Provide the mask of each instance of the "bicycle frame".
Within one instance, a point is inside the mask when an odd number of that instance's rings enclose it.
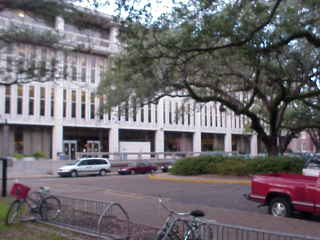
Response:
[[[197,216],[192,215],[194,211],[188,212],[182,212],[180,213],[173,210],[169,208],[163,203],[162,198],[159,198],[158,200],[161,206],[166,209],[169,213],[169,214],[163,226],[158,232],[156,240],[164,240],[168,239],[173,240],[183,240],[200,239],[200,236],[199,229],[201,225],[196,221],[197,217]],[[184,226],[182,230],[180,233],[179,224]],[[190,222],[190,217],[192,217],[191,221],[191,225],[189,222]],[[186,229],[184,229],[185,226]]]

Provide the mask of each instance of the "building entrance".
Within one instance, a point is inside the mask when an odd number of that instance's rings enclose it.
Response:
[[[77,148],[77,141],[75,140],[65,140],[64,143],[64,153],[66,157],[67,160],[75,160],[76,156]]]
[[[100,141],[92,140],[88,140],[86,144],[86,151],[89,152],[100,152],[101,150],[101,143]]]

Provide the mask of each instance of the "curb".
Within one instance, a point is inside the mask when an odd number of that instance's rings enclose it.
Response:
[[[250,181],[246,180],[227,180],[209,179],[186,178],[172,177],[163,177],[152,175],[148,175],[148,178],[151,180],[158,180],[167,181],[184,182],[203,183],[223,184],[242,184],[249,185],[250,183]]]

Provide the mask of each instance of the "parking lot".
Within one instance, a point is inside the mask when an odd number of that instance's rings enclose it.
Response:
[[[223,223],[252,227],[274,231],[315,236],[320,236],[319,219],[315,218],[310,219],[292,218],[277,218],[267,215],[266,208],[257,208],[255,203],[246,201],[241,194],[249,192],[249,185],[237,184],[223,184],[180,182],[151,180],[147,175],[128,175],[122,176],[115,174],[105,176],[69,178],[50,177],[48,178],[26,178],[19,181],[31,186],[35,189],[40,186],[49,186],[55,194],[89,199],[114,201],[120,203],[128,212],[132,221],[156,227],[160,226],[163,222],[167,214],[165,210],[161,208],[157,201],[159,195],[165,198],[168,206],[179,211],[185,211],[196,208],[203,209],[206,213],[208,218],[216,220]]]

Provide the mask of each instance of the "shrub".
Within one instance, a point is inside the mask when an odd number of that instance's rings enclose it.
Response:
[[[188,175],[205,174],[210,173],[209,169],[209,165],[210,167],[218,162],[223,161],[223,157],[221,156],[213,156],[215,157],[209,156],[200,156],[198,157],[191,157],[178,160],[173,166],[170,170],[171,173],[178,175]]]
[[[37,152],[33,154],[33,157],[37,158],[35,159],[43,158],[47,158],[47,155],[45,153],[41,152]]]
[[[178,160],[173,166],[170,172],[176,175],[185,175],[208,174],[235,175],[240,176],[251,175],[261,173],[274,173],[278,172],[297,173],[301,173],[304,164],[304,160],[300,158],[296,158],[284,156],[276,157],[262,157],[250,159],[246,159],[241,157],[232,157],[220,156],[214,155],[216,156],[203,156],[186,158]]]
[[[22,159],[24,156],[25,155],[18,153],[14,153],[16,154],[12,154],[11,157],[18,159]]]

